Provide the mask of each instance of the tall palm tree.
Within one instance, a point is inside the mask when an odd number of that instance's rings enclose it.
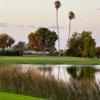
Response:
[[[70,39],[70,35],[71,25],[71,20],[75,18],[75,14],[71,11],[68,13],[69,21],[70,19],[69,24],[69,31],[68,40],[65,46],[64,53],[65,56],[65,51],[67,44],[68,43]]]
[[[60,55],[60,44],[59,33],[58,20],[58,10],[61,6],[61,5],[60,1],[56,0],[58,1],[55,1],[54,6],[55,4],[56,12],[56,16],[57,26],[58,38],[58,43],[59,53],[59,57]]]
[[[71,24],[71,20],[75,18],[75,14],[73,12],[69,12],[68,15],[70,16],[68,16],[70,21],[69,22],[69,31],[68,42],[70,38],[70,36]]]

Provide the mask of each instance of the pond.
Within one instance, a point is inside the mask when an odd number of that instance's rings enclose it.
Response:
[[[33,68],[38,71],[41,75],[48,76],[53,76],[58,80],[62,80],[68,82],[72,79],[82,80],[85,79],[91,79],[96,80],[97,84],[100,80],[100,65],[38,65],[24,64],[19,65],[21,66],[22,70],[23,71],[25,72],[26,71],[30,68],[32,67]]]

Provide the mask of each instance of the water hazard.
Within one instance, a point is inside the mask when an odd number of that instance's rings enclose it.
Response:
[[[21,67],[24,72],[28,70],[26,69],[33,68],[37,71],[42,75],[47,76],[54,76],[56,79],[65,81],[69,82],[71,78],[72,79],[82,80],[85,79],[92,79],[98,81],[96,82],[100,81],[100,65],[32,65],[22,64]]]

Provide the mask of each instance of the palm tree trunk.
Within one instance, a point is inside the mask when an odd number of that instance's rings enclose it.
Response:
[[[60,72],[60,67],[58,67],[58,80],[59,82]]]
[[[56,9],[56,18],[57,26],[58,38],[58,43],[59,55],[60,57],[60,43],[59,34],[58,21],[58,9]]]
[[[43,75],[45,78],[45,66],[43,66]]]
[[[65,75],[65,79],[66,81],[66,76],[65,72],[66,68],[64,67],[63,66],[64,77]]]
[[[70,39],[70,35],[71,27],[71,21],[70,19],[69,26],[69,32],[68,41],[68,43]]]
[[[70,35],[71,25],[71,19],[69,22],[69,32],[68,39],[66,44],[65,47],[64,51],[64,55],[65,57],[65,52],[67,45],[67,44],[68,43],[70,39]]]
[[[43,53],[43,57],[45,54],[45,48],[44,46]]]

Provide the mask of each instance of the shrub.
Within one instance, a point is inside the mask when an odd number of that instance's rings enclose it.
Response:
[[[68,56],[78,57],[82,57],[82,52],[80,51],[76,53],[76,52],[70,49],[68,49],[65,51],[65,55]]]
[[[55,52],[54,55],[57,56],[59,55],[59,52]]]
[[[63,56],[63,52],[60,52],[60,55]]]
[[[0,50],[0,56],[22,56],[23,52],[18,50]]]

